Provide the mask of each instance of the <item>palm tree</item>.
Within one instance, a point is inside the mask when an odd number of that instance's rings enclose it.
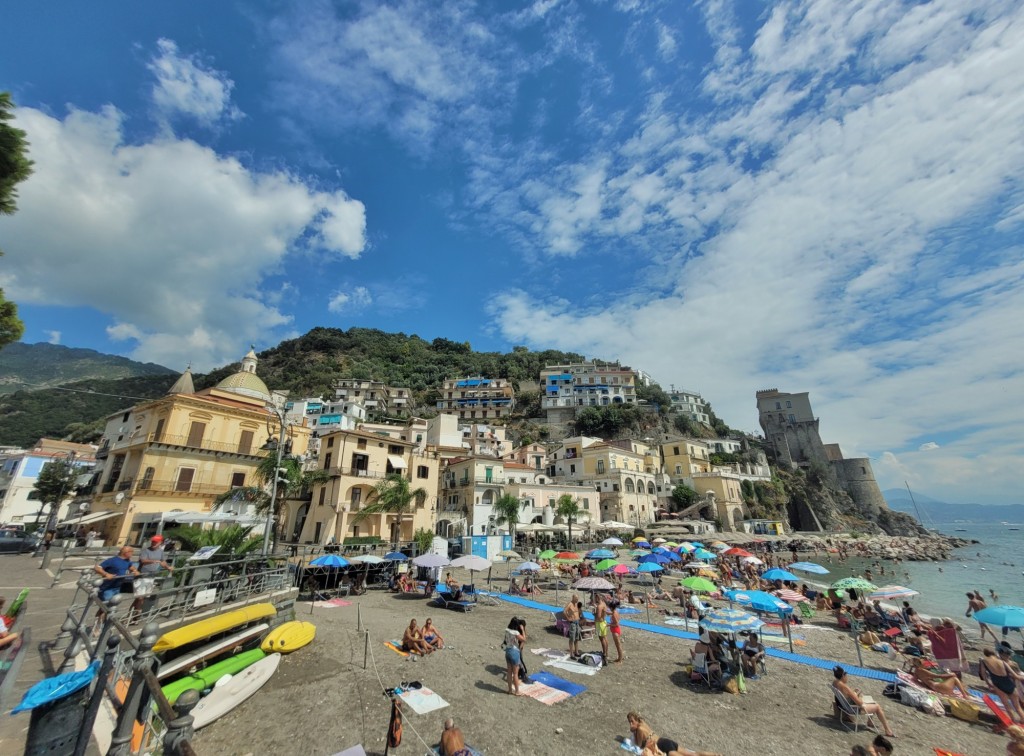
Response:
[[[572,548],[572,525],[577,519],[581,513],[578,500],[574,498],[569,494],[564,494],[557,500],[556,514],[564,518],[568,525],[568,531],[569,547]]]
[[[397,545],[400,536],[401,524],[406,514],[411,513],[413,500],[421,505],[428,495],[427,491],[423,488],[411,489],[409,481],[397,473],[391,473],[376,485],[368,498],[368,502],[358,513],[355,518],[356,523],[368,516],[377,514],[396,515],[398,519],[391,523],[391,542]]]
[[[217,529],[206,529],[195,526],[185,526],[172,529],[165,534],[169,538],[180,542],[184,551],[194,552],[205,546],[219,546],[220,548],[212,561],[219,561],[227,557],[235,557],[257,551],[262,547],[262,538],[249,536],[252,528],[238,525],[233,525]]]
[[[511,494],[505,493],[493,503],[492,507],[496,516],[495,523],[499,525],[508,524],[513,546],[513,548],[516,541],[516,527],[520,521],[519,517],[521,509],[521,504],[519,499]]]

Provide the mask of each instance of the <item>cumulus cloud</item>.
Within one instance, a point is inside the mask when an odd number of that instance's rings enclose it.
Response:
[[[27,303],[92,307],[113,317],[109,337],[134,342],[134,358],[177,366],[190,361],[200,370],[238,358],[240,345],[265,340],[290,325],[291,315],[279,308],[280,297],[264,295],[261,285],[266,275],[279,272],[288,254],[297,250],[320,261],[358,258],[366,246],[365,207],[343,191],[315,189],[285,171],[259,172],[190,140],[164,137],[148,143],[130,144],[125,140],[123,115],[110,105],[97,112],[72,110],[62,119],[26,107],[17,111],[17,125],[28,132],[36,173],[20,187],[20,212],[5,222],[5,263],[0,279],[12,298]]]
[[[357,286],[347,291],[338,291],[332,294],[328,302],[327,309],[331,312],[337,314],[347,311],[362,309],[370,305],[374,301],[368,289],[362,286]]]
[[[929,451],[938,449],[941,447],[935,442],[927,442],[919,445],[919,451]]]
[[[147,66],[157,79],[151,93],[153,101],[164,121],[183,116],[190,117],[203,126],[210,127],[220,122],[239,119],[244,115],[231,101],[231,93],[234,83],[226,74],[203,65],[198,56],[181,54],[175,41],[161,38],[157,43],[157,51]]]
[[[57,330],[48,330],[43,332],[48,336],[48,343],[51,344],[56,345],[60,344],[62,335],[61,331]]]

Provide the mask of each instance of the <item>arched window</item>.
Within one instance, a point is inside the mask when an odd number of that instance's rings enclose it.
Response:
[[[143,476],[139,485],[139,489],[144,490],[149,490],[151,486],[155,473],[155,468],[151,467],[147,467],[144,472]]]
[[[634,484],[632,479],[626,477],[625,482],[625,492],[630,493],[635,492]]]

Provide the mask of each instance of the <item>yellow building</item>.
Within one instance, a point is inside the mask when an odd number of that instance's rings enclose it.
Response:
[[[210,514],[215,497],[232,488],[258,484],[253,473],[267,452],[260,450],[270,437],[279,435],[277,415],[268,408],[272,395],[256,373],[257,356],[251,349],[242,361],[242,370],[225,378],[216,387],[195,392],[190,371],[186,371],[163,397],[109,416],[96,458],[102,466],[94,492],[90,520],[109,544],[139,541],[143,528],[168,518],[167,513]],[[292,455],[304,455],[308,444],[309,429],[301,425],[288,427]]]
[[[399,524],[399,541],[410,541],[417,530],[424,528],[433,531],[437,500],[439,458],[434,451],[419,451],[418,442],[355,429],[333,433],[320,438],[318,467],[330,473],[330,481],[313,486],[312,500],[306,504],[290,505],[286,532],[299,532],[299,542],[321,544],[332,542],[343,543],[346,538],[373,536],[390,542],[393,524]],[[359,515],[372,499],[375,486],[392,474],[399,474],[408,481],[410,490],[425,489],[427,496],[412,503],[412,514],[401,518],[390,514]]]
[[[664,442],[660,444],[660,453],[664,470],[674,480],[691,477],[693,473],[706,473],[711,471],[710,457],[708,444],[704,442],[690,439],[678,439]]]
[[[724,531],[742,531],[741,523],[747,515],[743,497],[741,485],[743,478],[737,473],[716,469],[711,472],[692,474],[694,488],[701,496],[702,504],[700,510],[701,517],[711,520],[719,520]]]

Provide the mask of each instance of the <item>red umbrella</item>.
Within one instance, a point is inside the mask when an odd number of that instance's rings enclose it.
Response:
[[[724,555],[728,556],[732,556],[749,557],[753,555],[742,548],[736,547],[732,547],[725,551]]]
[[[781,590],[774,592],[774,594],[785,601],[793,603],[809,602],[809,600],[806,596],[789,589],[781,589]]]
[[[558,560],[581,560],[581,557],[577,553],[573,552],[566,552],[558,552],[554,558]]]

